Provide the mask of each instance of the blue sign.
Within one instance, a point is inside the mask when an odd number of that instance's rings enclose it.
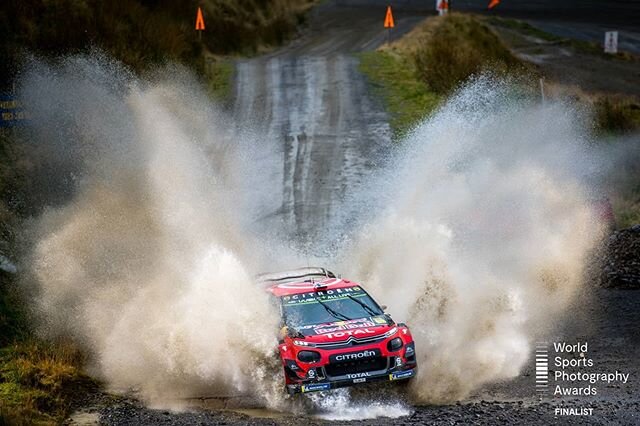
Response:
[[[396,380],[408,378],[413,376],[415,371],[411,370],[405,370],[407,371],[394,372],[389,375],[389,379],[393,381],[394,380]]]
[[[21,101],[20,101],[13,96],[0,95],[0,127],[10,127],[24,124],[28,117]]]

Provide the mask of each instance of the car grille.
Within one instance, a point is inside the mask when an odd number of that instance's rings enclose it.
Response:
[[[325,366],[325,371],[328,376],[341,376],[347,374],[385,370],[388,368],[388,358],[379,356],[367,359],[349,361],[334,363],[330,363]]]

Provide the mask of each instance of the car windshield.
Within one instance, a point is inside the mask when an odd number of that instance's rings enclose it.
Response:
[[[286,324],[293,327],[315,324],[321,324],[381,315],[384,313],[368,294],[359,286],[304,293],[281,297],[284,319]]]

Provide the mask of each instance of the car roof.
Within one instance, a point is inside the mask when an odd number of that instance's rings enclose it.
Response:
[[[321,291],[325,292],[331,290],[335,289],[361,286],[357,283],[339,278],[325,278],[323,279],[310,280],[294,282],[275,283],[267,288],[267,291],[278,297],[296,294],[306,293],[314,291],[318,286],[322,286]]]

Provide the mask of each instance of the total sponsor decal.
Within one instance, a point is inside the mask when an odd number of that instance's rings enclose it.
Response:
[[[368,328],[357,328],[359,329],[334,332],[323,334],[329,338],[338,338],[348,336],[355,336],[360,335],[375,334],[376,330]]]
[[[413,370],[407,370],[405,371],[394,372],[389,375],[389,379],[390,381],[404,379],[411,377],[415,374]]]
[[[308,392],[320,391],[329,390],[331,386],[330,383],[313,383],[315,384],[311,384],[303,385],[301,386],[301,390],[303,393]]]
[[[354,379],[354,382],[359,379],[365,379],[357,381],[360,382],[366,381],[366,377],[370,377],[370,373],[368,372],[362,372],[360,373],[347,374],[346,377],[349,379]]]

